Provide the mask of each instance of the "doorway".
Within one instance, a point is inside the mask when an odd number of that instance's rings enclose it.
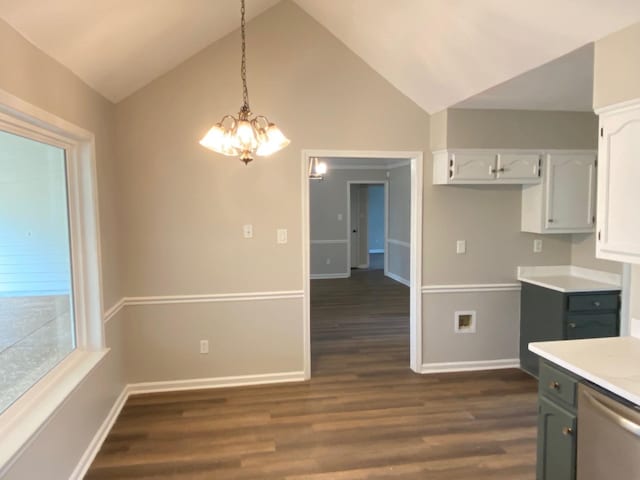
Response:
[[[349,253],[350,257],[349,264],[351,269],[361,269],[384,270],[386,254],[388,215],[389,215],[388,194],[389,185],[388,181],[357,181],[348,181],[348,190],[349,219],[348,226]]]
[[[406,284],[409,288],[409,368],[415,372],[420,372],[422,363],[421,278],[422,254],[422,180],[423,152],[349,151],[304,150],[302,154],[301,185],[303,203],[302,248],[303,262],[303,352],[305,378],[311,378],[311,339],[310,310],[311,294],[311,243],[338,250],[345,247],[345,254],[350,258],[344,263],[346,270],[341,273],[333,273],[323,277],[332,279],[347,278],[351,276],[352,256],[351,238],[352,233],[351,214],[352,204],[348,206],[345,216],[350,215],[343,231],[348,235],[343,240],[339,238],[315,239],[311,242],[310,205],[310,188],[308,174],[308,167],[310,159],[315,157],[330,158],[347,162],[361,159],[392,162],[391,166],[398,164],[408,165],[409,172],[404,190],[410,190],[410,212],[407,216],[408,230],[406,241],[387,238],[383,248],[386,254],[390,245],[405,246],[408,259],[406,277]],[[314,267],[332,264],[332,258],[318,258],[314,255]],[[353,214],[357,219],[362,217],[362,206]],[[363,247],[361,245],[357,254],[352,254],[357,258],[362,258]],[[327,219],[333,222],[335,218],[342,219],[339,212],[336,217],[324,215]],[[355,184],[369,183],[356,179],[351,180]],[[351,185],[344,194],[351,197]],[[385,230],[388,236],[388,222],[385,222]],[[384,258],[385,270],[388,263],[388,258]],[[357,267],[364,266],[364,262],[359,261]],[[379,170],[389,169],[389,163],[384,163],[388,165]],[[359,222],[357,230],[362,230],[362,226]],[[386,183],[382,180],[373,183]],[[386,197],[389,198],[388,187]]]

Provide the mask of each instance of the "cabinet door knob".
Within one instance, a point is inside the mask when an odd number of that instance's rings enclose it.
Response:
[[[568,326],[571,328],[576,328],[576,324],[572,322],[573,323],[569,323]]]
[[[570,427],[563,427],[562,430],[562,434],[565,436],[569,436],[573,435],[573,429]]]
[[[559,382],[557,381],[551,381],[549,384],[549,388],[555,390],[559,390],[560,386]]]
[[[594,301],[593,304],[596,307],[600,307],[601,305],[602,304],[598,301]]]

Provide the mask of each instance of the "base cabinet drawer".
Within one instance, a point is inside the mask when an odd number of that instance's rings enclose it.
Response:
[[[618,317],[617,313],[609,313],[607,314],[573,315],[567,315],[566,330],[566,338],[570,340],[577,339],[608,337],[618,336]]]
[[[537,480],[575,480],[576,470],[576,415],[544,397],[539,397],[538,429],[537,446]]]

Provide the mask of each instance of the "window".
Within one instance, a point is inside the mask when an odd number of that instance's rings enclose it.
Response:
[[[66,151],[62,148],[33,140],[0,130],[0,412],[5,410],[72,351],[75,347],[75,333],[71,281],[71,263],[67,198]]]
[[[0,477],[20,451],[107,353],[104,343],[94,139],[93,134],[0,90]]]

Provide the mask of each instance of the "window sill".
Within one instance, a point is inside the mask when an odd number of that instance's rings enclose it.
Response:
[[[101,361],[107,353],[108,349],[97,351],[88,351],[76,349],[12,405],[0,415],[0,479],[23,451],[30,443],[53,415],[87,376]]]

